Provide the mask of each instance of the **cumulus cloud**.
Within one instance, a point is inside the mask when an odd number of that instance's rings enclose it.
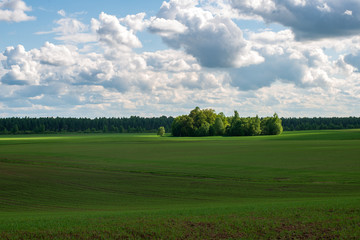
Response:
[[[32,9],[31,7],[27,6],[25,2],[21,0],[1,0],[0,3],[0,21],[14,22],[18,22],[34,20],[37,19],[33,16],[28,16],[25,12],[31,11]]]
[[[164,2],[156,18],[152,18],[149,30],[160,35],[166,44],[175,49],[184,49],[185,52],[195,57],[202,66],[211,68],[222,67],[240,67],[259,63],[264,60],[257,52],[252,50],[250,43],[243,38],[243,34],[239,27],[229,18],[222,16],[213,15],[212,13],[201,8],[197,7],[198,1],[185,1],[171,0],[168,2]]]
[[[1,77],[1,82],[10,85],[23,85],[32,84],[36,85],[39,84],[39,78],[37,68],[37,63],[32,60],[31,54],[25,51],[25,49],[21,44],[16,47],[8,47],[3,54],[6,58],[6,60],[3,60],[2,63],[4,67],[7,71],[6,74]]]
[[[273,32],[268,30],[257,33],[249,33],[249,39],[252,43],[254,47],[266,60],[262,63],[241,68],[229,70],[232,85],[236,86],[245,91],[258,89],[263,87],[270,86],[275,82],[292,83],[301,88],[311,88],[318,87],[326,89],[331,88],[336,80],[336,76],[338,76],[342,70],[337,66],[336,62],[332,61],[329,56],[325,54],[322,44],[312,43],[305,44],[295,41],[294,36],[290,30],[285,30],[278,32]]]
[[[124,24],[125,25],[130,29],[131,29],[136,32],[137,31],[142,31],[149,25],[149,21],[144,19],[146,15],[146,13],[142,13],[144,12],[133,15],[128,15],[124,18],[119,19],[120,23]]]
[[[295,34],[298,40],[309,39],[314,39],[352,35],[358,34],[360,27],[360,19],[359,15],[360,9],[360,2],[355,0],[346,0],[342,1],[332,0],[314,0],[316,1],[305,0],[298,1],[288,0],[231,0],[232,6],[244,14],[248,14],[262,17],[267,22],[275,22],[291,28]]]
[[[134,33],[134,30],[127,28],[121,24],[119,19],[115,16],[106,14],[102,12],[99,17],[99,21],[93,19],[93,25],[99,37],[99,41],[107,45],[112,48],[126,48],[130,49],[143,47],[140,41]]]
[[[30,86],[37,85],[41,86],[50,85],[55,82],[61,82],[73,86],[79,86],[83,85],[90,86],[102,86],[106,88],[121,92],[125,92],[131,89],[139,89],[142,91],[151,91],[156,83],[153,78],[153,73],[147,69],[145,57],[131,52],[126,52],[114,58],[107,57],[105,53],[81,53],[75,46],[67,45],[57,45],[47,42],[40,48],[27,51],[22,45],[15,47],[8,47],[2,55],[1,53],[0,83],[7,85],[26,85]]]
[[[43,47],[40,48],[40,50],[34,49],[33,52],[34,58],[39,60],[41,64],[45,64],[57,66],[69,66],[75,64],[75,57],[73,56],[77,55],[77,52],[72,50],[67,47],[63,45],[55,45],[51,43],[47,42],[46,42]]]

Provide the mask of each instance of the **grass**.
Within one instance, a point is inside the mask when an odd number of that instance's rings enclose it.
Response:
[[[134,134],[54,135],[6,136],[0,137],[0,239],[195,239],[337,239],[360,239],[360,130],[334,130],[330,131],[314,131],[286,132],[279,136],[179,138]]]

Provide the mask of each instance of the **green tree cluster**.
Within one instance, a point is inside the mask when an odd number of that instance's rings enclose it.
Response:
[[[161,127],[159,127],[157,134],[157,135],[161,136],[161,137],[165,135],[165,129],[162,125]]]
[[[234,110],[234,116],[227,117],[222,113],[216,114],[213,109],[205,109],[201,110],[198,106],[195,109],[191,111],[189,115],[183,115],[174,119],[172,126],[172,136],[221,136],[225,135],[230,136],[243,136],[266,135],[274,135],[281,134],[283,130],[281,123],[281,120],[276,113],[272,117],[268,117],[260,119],[258,116],[254,117],[241,118],[238,112]]]

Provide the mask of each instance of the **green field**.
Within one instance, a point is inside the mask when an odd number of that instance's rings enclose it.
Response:
[[[119,134],[0,136],[0,239],[238,239],[360,239],[360,130],[285,132],[279,136],[182,138]]]

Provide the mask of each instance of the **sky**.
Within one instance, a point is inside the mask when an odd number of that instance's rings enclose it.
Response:
[[[333,117],[360,116],[360,0],[175,0],[159,1],[135,0],[129,1],[107,0],[98,1],[72,0],[53,1],[43,0],[0,0],[0,117],[86,117],[171,116],[186,114],[195,107],[208,108],[230,115],[237,109],[241,116],[270,116],[276,112],[280,117]]]

